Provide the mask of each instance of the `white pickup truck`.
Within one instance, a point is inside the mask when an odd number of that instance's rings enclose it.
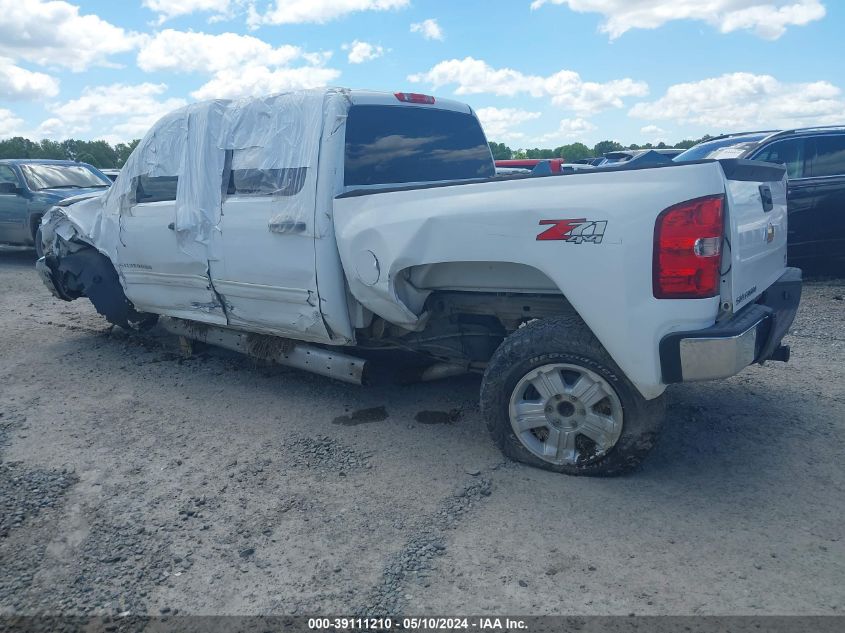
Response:
[[[53,294],[68,301],[86,295],[108,320],[126,327],[160,322],[172,332],[351,382],[363,382],[368,362],[356,350],[401,349],[426,360],[422,379],[482,372],[481,409],[494,439],[506,455],[539,467],[570,474],[614,475],[636,466],[652,446],[663,417],[663,393],[669,383],[729,377],[750,364],[789,359],[781,340],[795,317],[801,293],[801,270],[786,267],[786,173],[780,166],[737,159],[577,172],[568,175],[495,177],[494,165],[480,124],[469,106],[424,95],[329,89],[242,100],[198,103],[169,114],[150,129],[107,194],[53,208],[42,221],[43,256],[36,267]]]

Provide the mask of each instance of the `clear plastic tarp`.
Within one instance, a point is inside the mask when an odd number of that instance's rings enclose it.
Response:
[[[285,232],[287,227],[296,227],[299,233],[314,234],[317,170],[325,107],[329,99],[346,94],[342,89],[321,89],[285,93],[265,97],[234,100],[218,100],[192,104],[172,112],[160,119],[143,138],[123,168],[117,181],[103,197],[78,205],[85,218],[78,217],[74,207],[62,210],[74,223],[81,237],[117,262],[121,215],[130,214],[136,205],[170,200],[175,206],[173,222],[180,246],[193,252],[203,252],[194,243],[204,244],[209,255],[215,231],[221,230],[222,205],[226,197],[236,195],[268,196],[267,230]]]

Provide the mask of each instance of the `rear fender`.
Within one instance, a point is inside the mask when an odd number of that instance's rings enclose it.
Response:
[[[334,221],[339,250],[350,292],[363,306],[393,324],[419,331],[424,315],[418,308],[424,304],[425,280],[450,271],[458,275],[456,284],[479,280],[477,272],[493,261],[502,266],[496,273],[506,279],[511,272],[522,271],[523,288],[512,288],[510,281],[488,291],[553,292],[564,296],[620,367],[647,399],[657,397],[663,390],[658,351],[660,339],[670,331],[701,328],[714,324],[719,306],[719,297],[700,300],[656,300],[652,288],[652,261],[655,218],[665,209],[686,200],[725,193],[725,178],[717,162],[637,170],[577,172],[569,175],[455,184],[374,192],[350,192],[334,200]],[[489,284],[495,285],[495,275],[489,275]]]

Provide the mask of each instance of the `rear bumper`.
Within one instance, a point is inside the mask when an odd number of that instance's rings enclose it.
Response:
[[[782,277],[766,290],[756,303],[745,308],[728,321],[702,330],[672,333],[661,339],[660,354],[663,380],[665,384],[723,378],[735,375],[746,366],[768,360],[789,360],[789,350],[781,345],[782,340],[794,320],[801,297],[802,279],[801,269],[788,268]]]

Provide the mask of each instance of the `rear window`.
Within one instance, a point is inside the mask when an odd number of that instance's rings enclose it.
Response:
[[[352,107],[349,112],[346,131],[345,162],[345,186],[356,186],[485,178],[494,177],[494,166],[490,151],[480,125],[475,117],[469,114],[423,107],[362,105]]]
[[[710,141],[703,142],[674,157],[674,162],[684,162],[700,160],[710,158],[712,154],[718,150],[723,150],[726,148],[736,148],[736,157],[750,149],[759,141],[765,138],[770,133],[762,133],[728,137]],[[730,157],[726,154],[724,158]]]

